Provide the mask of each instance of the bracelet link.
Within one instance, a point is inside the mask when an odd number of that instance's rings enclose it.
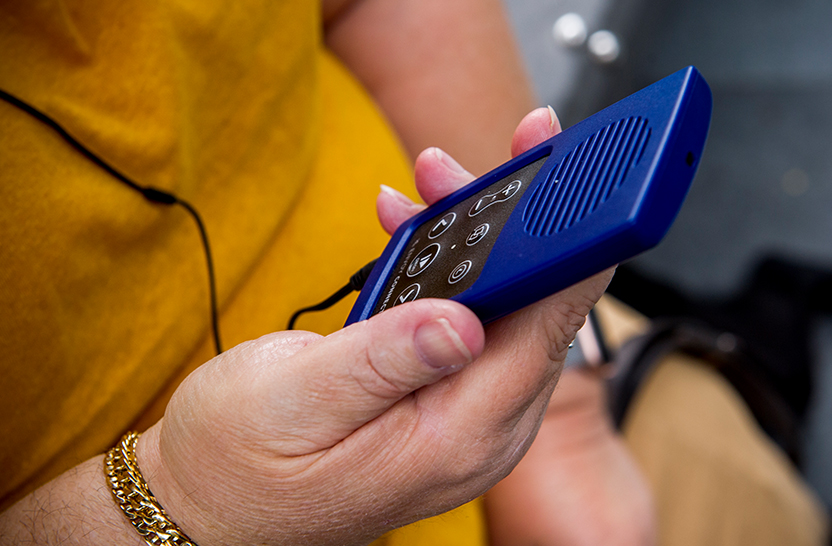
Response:
[[[134,450],[140,434],[130,431],[105,456],[105,471],[114,499],[128,519],[149,546],[198,546],[189,539],[167,515],[165,511],[150,490],[139,469]]]

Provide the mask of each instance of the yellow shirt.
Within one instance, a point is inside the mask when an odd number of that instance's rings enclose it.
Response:
[[[90,2],[56,1],[0,4],[0,87],[48,114],[91,150],[138,183],[171,192],[191,203],[204,218],[214,257],[224,347],[283,328],[294,309],[319,301],[344,284],[351,273],[379,254],[387,238],[376,221],[374,203],[380,182],[414,195],[408,162],[384,120],[362,88],[322,46],[317,2],[197,0]],[[144,428],[160,417],[168,396],[188,372],[212,356],[205,258],[194,222],[182,209],[150,203],[69,146],[54,131],[9,104],[0,101],[0,367],[3,395],[0,399],[0,497],[4,506],[75,464],[107,449],[128,428]],[[481,514],[471,505],[385,537],[390,544],[477,544],[484,540]],[[352,298],[329,311],[302,318],[297,327],[328,334],[342,325]]]

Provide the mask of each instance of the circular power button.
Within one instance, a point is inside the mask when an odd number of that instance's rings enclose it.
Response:
[[[472,266],[472,262],[469,260],[465,260],[454,268],[450,274],[448,280],[449,284],[454,284],[458,282],[464,278],[470,270]]]

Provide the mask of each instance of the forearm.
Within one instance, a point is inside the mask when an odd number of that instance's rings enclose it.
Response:
[[[143,546],[144,542],[130,524],[114,501],[105,478],[103,467],[103,456],[98,456],[77,466],[23,498],[0,516],[0,545],[20,544],[107,545]]]
[[[500,0],[355,0],[337,9],[324,10],[330,17],[326,27],[326,43],[350,68],[370,91],[393,124],[412,157],[428,146],[439,146],[454,156],[472,172],[481,174],[510,158],[509,143],[514,129],[522,117],[534,107],[534,99]]]

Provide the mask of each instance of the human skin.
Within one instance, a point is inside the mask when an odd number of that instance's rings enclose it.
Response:
[[[486,494],[487,515],[492,546],[587,546],[599,544],[610,546],[648,546],[658,544],[658,530],[653,499],[646,480],[620,434],[613,429],[606,404],[603,380],[597,372],[589,370],[569,370],[563,373],[533,445],[512,473]]]
[[[482,173],[510,156],[506,144],[519,118],[532,107],[533,100],[497,0],[398,0],[361,0],[342,2],[324,2],[327,44],[365,84],[390,119],[413,158],[425,145],[439,145],[453,152],[473,172]],[[489,328],[486,352],[470,368],[482,370],[497,368],[499,373],[469,372],[473,379],[441,379],[424,391],[435,394],[406,394],[400,401],[385,398],[385,413],[401,416],[378,419],[389,424],[405,417],[406,400],[433,401],[443,409],[438,391],[445,388],[463,395],[449,407],[472,403],[453,429],[458,448],[466,454],[444,477],[437,467],[434,481],[445,480],[431,495],[413,485],[416,503],[396,499],[404,508],[374,526],[363,520],[356,530],[355,511],[371,510],[357,497],[350,512],[341,504],[330,514],[308,511],[331,528],[328,535],[312,525],[301,531],[324,540],[336,537],[337,520],[348,544],[395,525],[440,511],[478,494],[511,468],[528,445],[554,383],[563,344],[607,279],[601,276],[582,288],[573,288],[564,301],[554,300]],[[217,425],[199,412],[178,429],[167,419],[149,431],[140,443],[140,462],[154,490],[175,519],[205,540],[239,538],[255,527],[238,520],[241,530],[228,521],[242,503],[247,511],[256,501],[241,490],[246,479],[236,480],[229,499],[207,487],[208,499],[218,495],[210,509],[224,513],[217,517],[198,502],[198,495],[180,490],[190,480],[205,479],[220,487],[223,473],[233,467],[218,455],[215,462],[210,455],[222,443],[206,446],[177,443],[177,434],[187,435],[189,423],[207,425],[213,439]],[[88,544],[110,542],[143,544],[112,501],[102,477],[101,456],[76,467],[23,500],[0,518],[0,540],[44,542],[57,539]],[[179,395],[168,412],[175,417],[195,407],[213,384],[209,377],[264,364],[251,354],[270,354],[268,362],[303,361],[307,346],[328,346],[329,342],[304,334],[278,334],[228,352],[223,360],[211,362],[185,386],[199,392]],[[423,198],[429,203],[455,188],[470,176],[433,150],[417,162],[416,175]],[[446,319],[474,357],[478,348],[479,327],[473,318],[439,304],[423,314],[428,330],[443,331]],[[516,387],[504,390],[504,407],[491,418],[466,429],[464,418],[487,410],[474,393],[504,380],[500,366],[517,372],[510,376]],[[344,343],[333,361],[345,358],[344,345],[371,355],[371,327],[356,328],[336,339]],[[513,144],[517,153],[555,128],[542,116],[543,123],[520,128]],[[380,197],[379,212],[383,222],[406,217],[419,207],[411,203],[391,204],[389,192]],[[213,460],[219,482],[189,475],[195,461]],[[257,398],[227,400],[220,388],[221,407],[208,408],[224,415]],[[550,316],[558,317],[549,328],[524,335],[528,325]],[[174,468],[184,452],[188,455],[184,473],[175,476],[164,460],[166,455]],[[364,492],[380,503],[395,493],[378,487]],[[393,454],[388,450],[387,466],[406,468]],[[396,328],[411,328],[413,346],[419,324],[397,323]],[[486,446],[478,443],[479,434],[496,433]],[[259,529],[255,536],[274,540],[268,529]],[[448,371],[420,375],[426,382]],[[360,486],[373,481],[356,472]],[[321,483],[330,496],[339,488]],[[325,506],[312,494],[305,502]],[[330,384],[310,382],[303,386],[321,388]],[[240,431],[257,421],[234,424]],[[393,337],[401,338],[405,331],[394,328]],[[263,510],[264,519],[281,515]],[[493,521],[500,520],[499,511],[491,510]],[[307,425],[299,416],[296,425]],[[252,488],[264,487],[261,479]],[[355,460],[367,460],[360,452]],[[433,422],[423,417],[414,422]]]
[[[439,146],[478,176],[509,158],[508,142],[517,122],[535,105],[533,95],[500,0],[326,0],[323,4],[326,43],[359,78],[388,117],[412,158],[428,146]],[[653,544],[656,530],[652,498],[644,479],[606,415],[602,377],[568,371],[552,402],[536,443],[517,469],[486,496],[489,529],[493,546],[532,544],[598,544]],[[516,134],[511,147],[512,156],[561,130],[554,113],[538,110],[530,116],[538,118]],[[390,234],[399,223],[422,207],[388,189],[379,197],[381,222]],[[427,204],[474,178],[445,154],[439,154],[439,163],[446,162],[453,176],[439,176],[440,183],[419,189]],[[421,160],[416,163],[417,177],[438,164]]]
[[[325,0],[323,4],[326,44],[349,68],[364,85],[390,120],[406,149],[414,159],[426,148],[435,146],[444,150],[477,176],[510,159],[509,143],[519,121],[537,105],[500,0]]]
[[[639,545],[648,546],[657,542],[657,524],[651,493],[645,479],[619,433],[614,430],[606,404],[603,374],[596,371],[571,369],[564,372],[551,399],[540,429],[530,449],[511,474],[494,486],[484,497],[491,546],[574,546],[602,544],[613,546]],[[516,155],[561,131],[552,109],[537,109],[526,116],[512,143],[512,151]],[[433,153],[456,175],[442,177],[443,186],[425,190],[425,198],[429,203],[474,178],[440,150],[430,150],[417,160],[416,171],[423,175],[436,168],[436,163],[423,161]],[[383,225],[390,233],[409,216],[423,207],[387,189],[379,197],[379,213]],[[388,201],[398,200],[399,206],[391,206]]]
[[[529,447],[540,424],[560,372],[568,344],[611,278],[609,270],[492,324],[484,331],[477,318],[463,306],[447,300],[417,300],[325,337],[306,332],[281,332],[237,346],[200,367],[177,390],[162,420],[145,433],[138,444],[137,456],[147,483],[173,520],[198,544],[363,544],[395,527],[451,509],[485,492],[509,473]],[[0,518],[0,535],[5,543],[62,541],[67,544],[142,543],[112,500],[103,478],[101,457],[96,457],[57,478],[16,504]],[[439,152],[430,149],[417,160],[416,181],[423,196],[437,195],[461,174]],[[518,128],[519,141],[539,132],[538,117]],[[381,217],[389,216],[388,207],[380,197]]]

